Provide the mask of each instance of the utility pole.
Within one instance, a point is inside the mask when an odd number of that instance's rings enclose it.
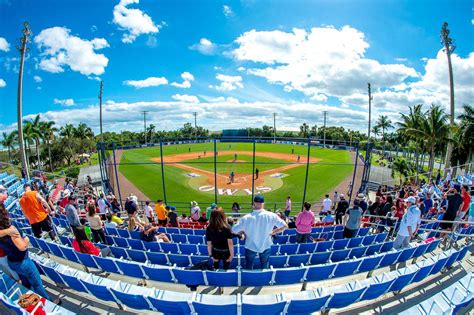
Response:
[[[373,99],[372,95],[371,94],[371,85],[372,84],[368,83],[368,87],[369,105],[369,109],[368,126],[368,144],[370,143],[370,139],[371,121],[371,102]]]
[[[102,125],[103,127],[102,118],[102,99],[103,85],[103,81],[101,81],[100,84],[99,100],[100,108],[100,136],[102,144],[103,142],[103,130]]]
[[[453,73],[451,59],[451,55],[454,51],[456,47],[453,43],[453,39],[448,36],[450,32],[448,28],[448,23],[444,22],[442,26],[441,33],[441,42],[444,46],[444,52],[446,53],[448,61],[449,80],[450,86],[450,135],[454,124],[454,114],[455,109],[454,96],[454,90]],[[445,169],[448,169],[451,165],[452,144],[449,140],[448,143],[446,155]]]
[[[323,139],[323,145],[325,149],[326,146],[326,127],[327,115],[328,111],[323,111],[324,118],[324,122]]]
[[[147,143],[147,137],[146,122],[146,116],[149,111],[142,111],[141,113],[143,114],[144,124],[144,134],[145,146]]]
[[[21,55],[18,84],[17,107],[17,116],[18,138],[22,167],[25,173],[26,179],[29,179],[29,175],[28,164],[26,157],[24,145],[23,131],[22,122],[22,86],[25,51],[26,53],[30,49],[26,47],[26,43],[30,42],[30,37],[32,33],[28,22],[24,22],[24,28],[22,31],[23,35],[20,39],[21,47],[20,45],[16,47],[21,54]]]
[[[273,114],[274,126],[273,131],[273,135],[274,141],[272,142],[276,143],[276,117],[277,113],[274,112]]]
[[[194,118],[195,134],[195,139],[197,142],[197,112],[193,112]]]

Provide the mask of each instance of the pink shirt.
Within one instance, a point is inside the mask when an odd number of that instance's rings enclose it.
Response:
[[[297,232],[301,234],[306,234],[311,232],[311,229],[314,222],[314,213],[311,211],[307,211],[305,210],[298,214],[296,221]]]

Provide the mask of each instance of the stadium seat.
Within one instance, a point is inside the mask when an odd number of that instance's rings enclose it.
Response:
[[[260,314],[277,315],[282,313],[284,308],[287,302],[283,300],[281,295],[266,295],[262,296],[246,295],[242,295],[242,314]]]
[[[118,303],[134,309],[141,310],[145,310],[153,308],[150,302],[149,303],[148,295],[150,291],[146,288],[128,284],[121,282],[117,282],[117,284],[115,287],[111,287],[110,289]]]
[[[244,286],[265,286],[271,284],[272,279],[273,271],[269,270],[262,270],[256,271],[246,270],[242,270],[241,275],[241,285]]]
[[[149,296],[148,299],[156,311],[169,315],[174,315],[191,314],[191,310],[189,306],[188,302],[191,298],[191,294],[169,291],[160,290],[156,290],[156,296]]]

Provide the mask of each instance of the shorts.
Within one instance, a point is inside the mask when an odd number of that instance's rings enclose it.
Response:
[[[343,231],[343,237],[346,238],[353,238],[356,234],[358,230],[355,230],[349,229],[345,227]]]
[[[149,222],[149,223],[153,223],[154,222],[154,218],[152,217],[147,217],[147,218]]]
[[[35,237],[40,238],[43,231],[44,232],[49,232],[55,235],[54,231],[53,230],[52,221],[48,214],[48,216],[45,219],[39,222],[31,224],[32,231]]]
[[[162,220],[158,219],[158,224],[164,226],[166,226],[167,222],[167,219]]]

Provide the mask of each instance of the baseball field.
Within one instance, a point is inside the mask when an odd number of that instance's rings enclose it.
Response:
[[[214,143],[200,143],[200,144],[163,145],[163,155],[167,204],[181,206],[194,200],[205,206],[214,202],[216,184],[218,203],[228,208],[235,201],[247,206],[251,200],[253,182],[254,191],[265,196],[267,204],[284,203],[287,196],[291,196],[295,205],[301,202],[303,196],[307,157],[307,145],[273,144],[256,144],[255,155],[255,173],[252,177],[253,163],[253,143],[217,143],[216,165],[214,165]],[[353,160],[349,151],[311,147],[308,171],[308,179],[306,200],[312,202],[319,201],[324,194],[333,191],[335,187],[352,175],[353,169]],[[162,181],[160,147],[150,147],[137,149],[123,150],[118,169],[132,184],[152,200],[163,199],[164,193]]]

